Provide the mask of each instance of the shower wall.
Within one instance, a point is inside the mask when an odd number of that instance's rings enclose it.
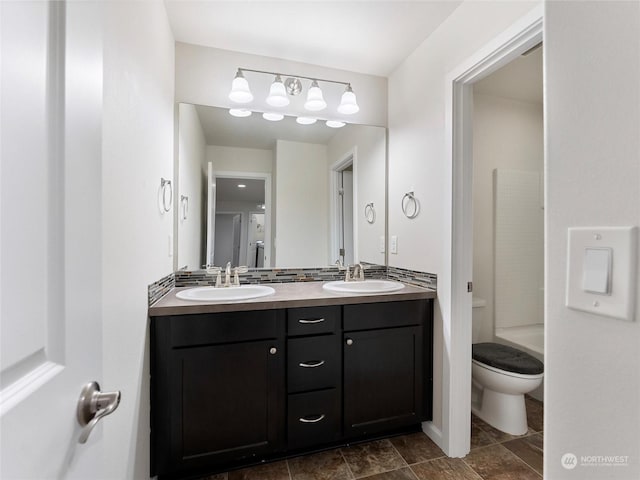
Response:
[[[480,297],[486,300],[486,306],[483,313],[483,323],[479,329],[479,341],[494,341],[494,313],[496,305],[494,299],[494,251],[495,247],[494,234],[494,170],[519,170],[542,175],[544,153],[543,146],[543,109],[542,104],[474,92],[473,191],[474,235],[473,270],[474,296]],[[520,265],[514,269],[513,275],[526,275],[530,273],[526,266]],[[513,313],[515,321],[518,315]],[[528,223],[525,217],[522,222]],[[501,313],[506,311],[500,307]]]

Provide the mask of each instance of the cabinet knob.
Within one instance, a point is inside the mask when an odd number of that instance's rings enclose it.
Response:
[[[349,346],[353,345],[354,342],[353,341],[351,338],[349,338],[346,340],[346,344]]]
[[[273,355],[277,353],[277,348],[275,347],[271,347],[269,351],[269,353]]]

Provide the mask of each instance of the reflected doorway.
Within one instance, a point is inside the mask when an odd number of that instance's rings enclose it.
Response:
[[[343,160],[337,163],[332,166],[333,188],[332,194],[334,198],[335,205],[334,220],[332,228],[333,244],[333,249],[332,256],[343,265],[351,265],[355,263],[354,205],[355,201],[354,182],[354,162],[353,155],[349,155]]]

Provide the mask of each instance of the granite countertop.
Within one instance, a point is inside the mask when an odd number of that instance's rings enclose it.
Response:
[[[368,294],[334,293],[322,289],[323,282],[300,282],[276,284],[267,284],[276,291],[271,296],[240,301],[230,302],[189,301],[176,298],[176,292],[194,287],[183,287],[175,288],[149,308],[149,317],[173,315],[226,312],[256,310],[265,310],[287,308],[370,303],[423,299],[433,299],[437,297],[435,290],[405,284],[405,288],[393,292]]]

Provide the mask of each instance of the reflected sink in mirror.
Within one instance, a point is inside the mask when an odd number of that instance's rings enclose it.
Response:
[[[323,285],[323,289],[337,293],[370,293],[384,293],[396,291],[403,289],[405,286],[404,284],[396,281],[376,279],[369,279],[371,280],[357,281],[336,281],[328,282]]]
[[[236,301],[247,300],[271,295],[276,292],[272,287],[261,285],[243,285],[234,287],[198,287],[180,291],[176,295],[177,298],[190,301]]]

